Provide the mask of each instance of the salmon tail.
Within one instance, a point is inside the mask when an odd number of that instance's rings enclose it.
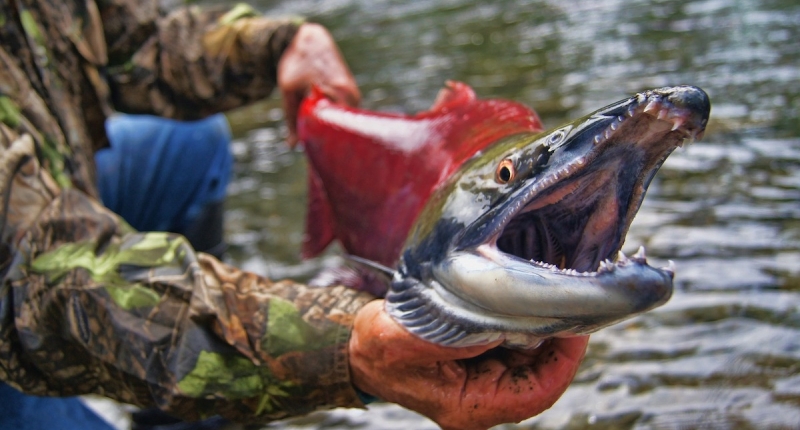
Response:
[[[332,209],[320,177],[310,164],[308,170],[308,181],[309,185],[308,204],[308,211],[306,217],[306,226],[303,240],[301,253],[303,258],[311,258],[318,255],[331,243],[334,238],[334,218]]]

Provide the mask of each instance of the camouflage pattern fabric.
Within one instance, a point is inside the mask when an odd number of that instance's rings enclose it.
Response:
[[[288,281],[274,282],[239,270],[193,250],[181,235],[136,232],[95,200],[92,153],[107,143],[103,123],[112,110],[163,115],[178,119],[194,119],[267,96],[275,86],[277,61],[296,31],[299,21],[262,18],[240,5],[230,11],[206,12],[190,7],[163,15],[155,0],[7,0],[0,5],[0,247],[0,379],[25,393],[55,396],[95,393],[140,406],[157,406],[174,415],[191,420],[219,414],[238,422],[263,422],[337,406],[362,406],[349,380],[347,344],[355,313],[373,297],[340,287],[319,289]]]

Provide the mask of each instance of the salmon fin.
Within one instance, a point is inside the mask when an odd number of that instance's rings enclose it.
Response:
[[[391,280],[387,275],[362,265],[350,265],[347,264],[324,269],[307,284],[312,287],[330,287],[338,285],[342,285],[348,288],[369,293],[377,297],[384,297],[389,288]]]
[[[436,112],[446,110],[451,107],[463,104],[466,104],[476,100],[476,96],[473,89],[463,82],[449,80],[445,82],[445,87],[440,90],[429,112]]]
[[[308,171],[308,181],[309,185],[308,204],[308,209],[306,217],[306,226],[303,240],[301,253],[303,258],[311,258],[320,254],[335,238],[334,227],[335,222],[332,208],[318,173],[309,164]]]

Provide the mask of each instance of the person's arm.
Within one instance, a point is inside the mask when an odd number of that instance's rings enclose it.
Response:
[[[180,119],[196,119],[244,105],[268,96],[276,86],[280,86],[290,132],[290,142],[294,142],[295,115],[299,102],[313,83],[334,100],[351,105],[359,104],[360,94],[353,77],[330,34],[320,25],[308,23],[299,18],[271,18],[260,16],[248,6],[239,5],[225,12],[203,10],[196,7],[181,8],[165,16],[159,16],[156,9],[148,10],[133,0],[113,0],[115,7],[106,6],[104,15],[106,39],[110,41],[108,74],[115,108],[127,113],[145,113]],[[150,21],[129,19],[133,10],[139,15],[150,13]]]
[[[297,18],[268,18],[257,16],[252,8],[242,6],[227,10],[207,10],[193,6],[179,8],[164,16],[157,7],[144,8],[140,2],[132,0],[110,0],[114,6],[101,6],[108,49],[109,65],[107,69],[114,107],[125,113],[143,113],[178,119],[193,120],[234,108],[269,96],[277,82],[277,67],[280,57],[292,41],[302,21]],[[130,16],[146,15],[134,20]]]
[[[155,405],[186,420],[219,414],[238,422],[263,422],[337,406],[363,406],[349,381],[348,342],[355,313],[373,297],[343,288],[317,289],[290,281],[275,282],[232,268],[207,255],[195,253],[183,237],[164,233],[137,233],[87,195],[72,188],[62,189],[39,161],[33,139],[0,123],[0,189],[6,197],[0,208],[2,241],[0,273],[4,280],[0,294],[0,379],[30,394],[62,396],[93,393],[141,406]]]

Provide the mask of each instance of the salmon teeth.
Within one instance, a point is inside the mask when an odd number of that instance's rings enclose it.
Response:
[[[615,268],[616,267],[612,261],[611,263],[611,261],[607,259],[600,262],[597,272],[599,273],[608,272],[612,272]]]
[[[653,100],[648,103],[648,105],[644,108],[644,112],[649,113],[659,108],[660,106],[660,102],[656,100]]]
[[[674,279],[674,277],[676,270],[676,265],[673,260],[668,260],[668,266],[664,267],[661,267],[660,270],[662,270],[668,273],[671,278]]]
[[[637,251],[633,256],[633,259],[641,263],[646,263],[646,255],[644,246],[640,246]]]

